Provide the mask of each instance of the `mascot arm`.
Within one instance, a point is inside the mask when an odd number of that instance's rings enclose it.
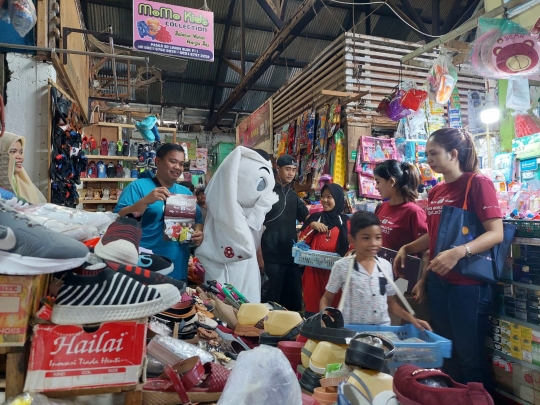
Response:
[[[248,216],[246,221],[248,225],[252,230],[259,231],[263,225],[266,214],[270,211],[273,205],[279,201],[279,197],[276,193],[272,191],[272,192],[262,195],[257,201],[254,208]]]

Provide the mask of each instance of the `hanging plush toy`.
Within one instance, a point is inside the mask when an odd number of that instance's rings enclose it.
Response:
[[[207,215],[204,230],[205,236],[202,244],[196,251],[196,255],[204,268],[206,280],[216,280],[221,283],[231,283],[251,302],[256,303],[260,302],[260,273],[256,256],[263,230],[263,224],[265,216],[279,199],[274,190],[275,183],[271,163],[254,150],[239,145],[225,159],[212,178],[206,190]]]

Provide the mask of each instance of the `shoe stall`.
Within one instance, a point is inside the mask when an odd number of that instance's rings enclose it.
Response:
[[[135,180],[145,171],[155,172],[156,167],[154,161],[157,149],[161,144],[160,133],[176,142],[176,128],[158,127],[156,116],[144,116],[136,125],[111,122],[96,122],[89,125],[83,125],[77,105],[69,96],[51,81],[49,87],[51,114],[49,127],[52,141],[50,148],[50,199],[52,203],[74,208],[78,206],[87,211],[111,212],[126,185]],[[95,118],[99,117],[99,107],[95,107]]]
[[[430,332],[423,332],[411,326],[393,327],[346,325],[339,309],[328,308],[308,319],[275,303],[249,303],[233,285],[208,281],[192,288],[167,276],[173,267],[166,258],[151,254],[139,265],[140,226],[135,219],[113,217],[106,213],[80,211],[77,217],[70,208],[54,206],[14,208],[2,201],[0,212],[2,224],[9,226],[16,238],[36,238],[45,241],[38,250],[29,250],[29,244],[18,245],[11,258],[14,276],[0,275],[3,289],[0,295],[1,306],[20,304],[18,313],[0,320],[3,333],[0,343],[3,351],[8,353],[8,367],[28,356],[28,369],[12,374],[6,382],[9,397],[26,392],[7,404],[55,404],[55,398],[124,392],[126,404],[171,404],[207,403],[264,405],[282,396],[284,403],[323,404],[344,403],[359,404],[365,402],[398,404],[400,397],[408,397],[407,377],[428,379],[434,377],[428,369],[438,368],[451,351],[451,342]],[[85,229],[81,215],[107,231],[101,236],[74,237],[57,231],[61,225]],[[468,388],[451,382],[465,396]],[[44,223],[44,210],[50,210]],[[41,267],[31,265],[40,259]],[[439,372],[436,377],[449,379]]]

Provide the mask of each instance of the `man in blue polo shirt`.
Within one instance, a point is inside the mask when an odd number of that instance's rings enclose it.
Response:
[[[156,254],[162,255],[170,259],[174,264],[174,271],[169,276],[181,280],[187,281],[188,275],[187,269],[190,253],[189,244],[182,244],[178,242],[164,240],[164,204],[169,195],[174,194],[192,195],[188,188],[175,183],[178,178],[182,173],[185,160],[185,152],[180,145],[169,143],[161,146],[157,151],[155,162],[157,167],[155,178],[142,178],[133,182],[123,191],[114,211],[123,216],[130,214],[136,217],[142,216],[141,222],[142,226],[142,237],[140,246],[151,250]],[[203,239],[203,221],[201,209],[197,205],[194,231],[192,240],[198,247]]]

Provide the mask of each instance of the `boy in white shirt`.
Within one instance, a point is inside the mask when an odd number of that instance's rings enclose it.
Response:
[[[355,247],[356,257],[342,313],[346,324],[366,324],[386,326],[390,325],[389,312],[401,318],[422,330],[427,329],[431,331],[431,327],[427,322],[417,319],[402,308],[395,299],[395,291],[386,279],[393,277],[392,265],[386,260],[376,256],[382,246],[382,236],[379,219],[372,212],[360,211],[354,214],[350,221],[350,228],[349,243]],[[325,293],[320,302],[320,309],[323,310],[331,304],[336,294],[345,287],[350,264],[353,259],[348,256],[334,263]]]

